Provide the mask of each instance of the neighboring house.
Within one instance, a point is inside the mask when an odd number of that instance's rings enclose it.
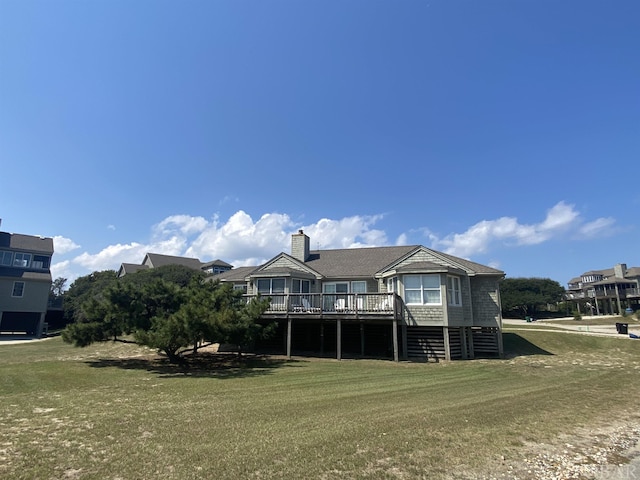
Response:
[[[216,260],[205,263],[196,258],[174,256],[152,253],[147,253],[144,258],[141,264],[122,263],[118,272],[118,277],[137,272],[137,271],[169,265],[182,265],[197,270],[201,270],[210,274],[217,274],[232,269],[233,266],[221,260]]]
[[[42,335],[52,280],[50,271],[51,259],[54,252],[53,239],[36,236],[0,232],[0,333],[21,334],[38,337]]]
[[[593,314],[620,314],[628,308],[636,311],[640,306],[640,267],[627,268],[627,264],[618,264],[612,268],[601,270],[594,270],[583,273],[580,277],[573,278],[568,283],[568,288],[566,294],[567,299],[574,302],[579,312],[588,310]]]
[[[498,282],[505,276],[502,271],[449,255],[419,245],[310,251],[310,239],[302,230],[292,236],[291,254],[281,253],[261,266],[232,269],[213,277],[243,289],[249,298],[259,295],[272,299],[270,309],[263,315],[262,322],[276,321],[277,331],[269,342],[258,343],[255,349],[290,355],[295,354],[330,355],[340,359],[346,356],[370,356],[409,359],[468,359],[480,356],[503,356],[502,323]]]

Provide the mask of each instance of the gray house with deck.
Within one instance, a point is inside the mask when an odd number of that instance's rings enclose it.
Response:
[[[243,290],[248,298],[259,295],[270,298],[270,306],[261,321],[277,323],[276,334],[269,340],[257,344],[255,349],[288,355],[307,355],[332,356],[338,359],[352,357],[385,357],[395,359],[434,360],[468,359],[487,356],[501,357],[503,353],[499,282],[505,276],[502,271],[418,245],[326,250],[310,250],[310,238],[302,230],[292,235],[291,254],[281,253],[259,267],[244,267],[227,271],[213,277]]]

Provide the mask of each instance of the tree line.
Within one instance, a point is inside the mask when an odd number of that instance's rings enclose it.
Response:
[[[503,316],[514,316],[518,317],[533,316],[547,309],[547,305],[555,305],[564,300],[565,290],[558,282],[547,278],[505,278],[500,285],[500,292]]]

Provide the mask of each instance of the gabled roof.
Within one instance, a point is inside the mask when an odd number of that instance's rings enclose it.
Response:
[[[640,267],[632,267],[627,269],[625,277],[636,277],[640,276]]]
[[[460,274],[465,272],[458,268],[446,265],[438,264],[434,262],[424,261],[419,262],[415,262],[402,266],[396,270],[400,273],[423,272],[427,272],[440,273],[447,272]]]
[[[246,282],[246,277],[252,273],[257,268],[254,266],[246,266],[244,267],[237,267],[227,271],[209,277],[207,277],[213,281],[218,280],[231,282],[236,283]]]
[[[147,269],[150,268],[146,265],[143,265],[126,263],[122,263],[120,268],[118,272],[119,277],[127,274],[131,274],[141,270]]]
[[[337,279],[350,278],[371,278],[416,253],[423,250],[438,258],[442,259],[443,263],[455,268],[465,271],[469,275],[480,274],[505,275],[502,271],[463,259],[431,250],[419,245],[405,246],[371,247],[362,248],[319,250],[310,251],[307,261],[301,264],[310,268],[325,278]],[[430,269],[437,268],[441,270],[447,268],[434,262],[421,262],[429,265]],[[297,261],[286,254],[282,253],[259,268],[263,268],[278,258],[286,256]],[[274,273],[276,269],[264,269],[270,273]]]
[[[174,256],[152,253],[147,253],[142,263],[143,265],[147,265],[147,259],[153,268],[169,265],[180,265],[195,269],[201,269],[202,263],[198,258],[194,258]]]
[[[453,263],[458,265],[469,273],[481,274],[496,275],[504,274],[504,272],[498,269],[481,264],[465,259],[444,253],[431,250],[431,252],[448,260]]]
[[[20,234],[16,234],[4,232],[0,232],[0,248],[8,248],[18,250],[48,254],[53,254],[54,250],[53,239],[48,237],[43,237]]]
[[[306,261],[302,262],[294,257],[283,252],[277,255],[263,265],[255,267],[239,267],[216,275],[211,279],[219,279],[223,281],[244,282],[248,276],[271,276],[301,274],[314,275],[320,278],[333,279],[373,278],[417,253],[427,253],[443,262],[417,261],[406,267],[401,267],[400,270],[412,271],[419,267],[426,271],[443,271],[460,273],[465,272],[469,275],[505,275],[502,271],[464,259],[431,250],[419,245],[409,246],[395,246],[316,250],[310,251]]]
[[[227,268],[232,268],[232,265],[229,264],[219,259],[217,259],[212,261],[204,263],[201,266],[202,269],[214,266],[226,267]]]

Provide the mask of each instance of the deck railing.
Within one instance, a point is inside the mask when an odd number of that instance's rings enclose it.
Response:
[[[397,310],[398,297],[394,294],[382,293],[338,293],[298,294],[291,293],[287,294],[270,294],[270,308],[264,313],[271,314],[297,313],[302,314],[346,314],[350,315],[369,314],[386,315],[392,317]],[[244,295],[248,300],[255,297],[255,295]]]
[[[586,292],[569,292],[565,295],[567,299],[596,298],[614,298],[618,296],[621,298],[640,297],[640,289],[636,288],[623,288],[619,287],[617,294],[615,288],[607,287],[608,288],[596,289],[591,289]]]

